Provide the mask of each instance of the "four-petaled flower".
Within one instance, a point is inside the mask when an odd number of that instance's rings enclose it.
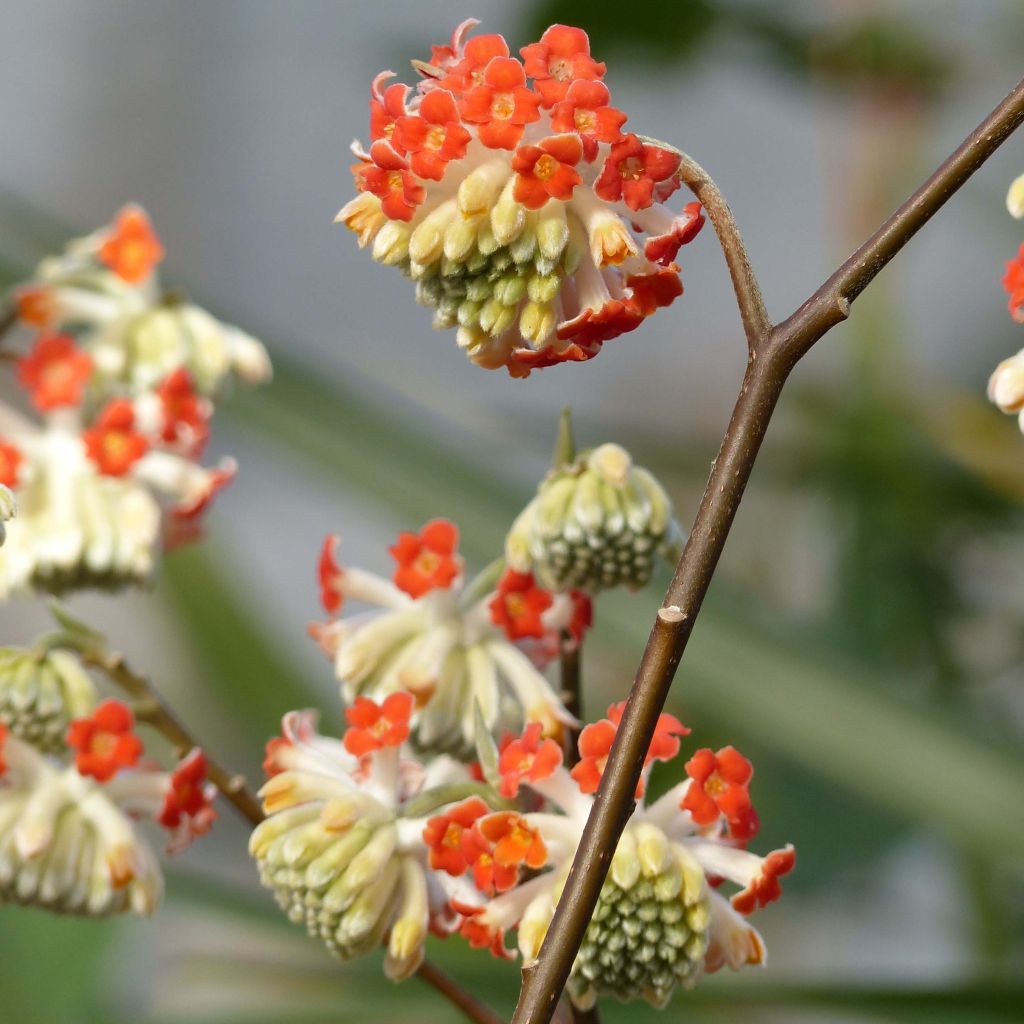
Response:
[[[212,827],[217,815],[211,804],[216,790],[207,780],[208,765],[204,753],[196,747],[184,758],[170,775],[165,800],[157,819],[160,824],[169,829],[180,829],[183,825],[187,825],[187,833],[190,838],[204,834]]]
[[[779,879],[792,871],[795,865],[796,858],[795,849],[790,844],[782,849],[771,852],[763,860],[750,855],[758,864],[758,870],[752,873],[752,877],[746,888],[732,897],[731,901],[733,908],[743,914],[748,915],[772,902],[780,898],[782,891]]]
[[[527,724],[521,736],[508,742],[501,751],[497,770],[501,777],[499,791],[505,798],[515,798],[522,782],[533,783],[548,778],[562,764],[563,758],[561,747],[554,740],[542,738],[542,725],[538,721]]]
[[[488,815],[478,820],[463,836],[463,852],[472,869],[474,883],[480,891],[492,895],[509,890],[518,882],[522,866],[538,870],[547,862],[547,849],[540,834],[523,815],[509,810]]]
[[[146,280],[164,256],[164,249],[146,213],[138,206],[127,206],[119,213],[107,235],[98,250],[97,257],[127,283],[137,285]]]
[[[397,542],[388,549],[398,564],[393,578],[395,585],[413,598],[418,598],[431,591],[450,587],[461,574],[462,566],[457,553],[458,541],[458,528],[448,520],[438,519],[429,522],[417,533],[401,532]]]
[[[689,811],[695,823],[702,826],[711,825],[724,816],[732,836],[739,841],[746,842],[758,833],[759,821],[751,802],[749,787],[753,772],[752,764],[730,745],[714,752],[709,748],[701,748],[686,762],[685,771],[693,782],[688,788],[681,804],[682,809]]]
[[[210,409],[209,402],[197,394],[192,376],[186,368],[182,367],[168,375],[155,391],[160,403],[163,421],[161,437],[166,443],[182,445],[193,457],[200,455],[209,438],[209,427]]]
[[[577,80],[592,81],[602,78],[606,70],[606,65],[593,59],[590,54],[590,44],[586,33],[578,28],[562,25],[553,25],[548,28],[541,37],[540,41],[523,47],[520,52],[528,75],[534,79],[535,86],[542,98],[544,106],[549,107],[565,98],[572,83]]]
[[[343,740],[345,749],[355,756],[360,757],[384,748],[398,747],[409,737],[409,725],[414,703],[412,694],[403,691],[391,694],[379,704],[367,697],[358,697],[344,714],[349,725]]]
[[[610,105],[610,92],[602,82],[579,79],[571,82],[564,98],[554,105],[551,112],[552,127],[559,132],[576,132],[581,138],[586,159],[591,162],[597,157],[599,143],[616,143],[622,139],[621,129],[628,117],[625,113]]]
[[[517,173],[512,197],[528,209],[537,210],[544,206],[551,197],[564,202],[570,199],[576,186],[581,184],[582,179],[576,167],[583,155],[583,148],[579,134],[568,133],[549,137],[534,145],[522,145],[516,151],[512,160],[512,169]]]
[[[490,812],[488,805],[480,797],[472,797],[429,819],[423,831],[423,839],[429,851],[430,868],[447,872],[450,876],[458,877],[465,873],[469,865],[464,846],[464,836],[477,820]]]
[[[82,436],[88,457],[95,462],[101,473],[117,477],[124,476],[146,453],[150,446],[145,436],[136,430],[136,418],[132,403],[126,399],[113,399],[103,408],[91,427],[83,432]]]
[[[494,56],[486,65],[480,84],[469,88],[461,98],[460,110],[464,120],[478,126],[478,138],[488,148],[514,150],[521,140],[526,125],[539,120],[540,97],[526,86],[526,76],[521,63],[514,58]]]
[[[642,142],[636,135],[628,134],[619,142],[614,144],[602,171],[594,186],[595,193],[607,202],[624,201],[631,210],[638,211],[649,207],[654,200],[656,185],[669,181],[678,169],[681,159],[679,154],[658,146]]]
[[[134,731],[134,715],[129,707],[116,699],[107,699],[99,704],[91,716],[77,719],[70,724],[67,736],[67,745],[76,751],[75,762],[78,772],[84,776],[91,776],[102,782],[109,780],[121,769],[134,766],[142,755],[143,744]]]
[[[509,639],[514,641],[526,638],[542,638],[547,631],[543,619],[544,613],[552,606],[554,599],[551,593],[537,585],[532,574],[507,569],[497,584],[496,592],[489,605],[492,622],[504,629]]]
[[[77,347],[73,337],[57,334],[40,336],[30,353],[18,361],[18,384],[28,391],[32,402],[37,409],[44,412],[62,407],[79,405],[92,372],[93,362],[89,355]]]
[[[425,189],[410,171],[408,161],[386,140],[377,140],[371,148],[372,161],[360,166],[359,177],[365,190],[375,195],[381,200],[384,213],[391,219],[407,221],[412,219],[416,207],[424,201]]]
[[[408,154],[410,168],[418,176],[440,182],[449,162],[463,158],[471,138],[470,132],[461,125],[457,106],[451,93],[443,90],[434,90],[424,96],[416,116],[405,115],[399,118],[395,138],[397,145]]]

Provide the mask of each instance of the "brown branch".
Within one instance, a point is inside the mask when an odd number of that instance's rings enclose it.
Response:
[[[826,332],[849,315],[850,304],[893,257],[1024,120],[1024,84],[1023,80],[921,187],[786,321],[755,337],[738,398],[683,553],[649,637],[588,823],[537,961],[523,972],[523,984],[512,1024],[548,1024],[566,982],[600,894],[619,837],[633,809],[635,789],[659,715],[713,575],[782,388],[793,366]],[[734,275],[744,267],[726,247],[726,256]],[[746,300],[737,286],[737,299],[742,309]]]
[[[682,153],[679,177],[700,201],[717,235],[727,263],[749,348],[753,353],[771,326],[759,284],[752,268],[746,248],[731,210],[718,186],[703,168],[687,155]]]
[[[419,976],[458,1008],[471,1020],[481,1024],[504,1024],[503,1019],[494,1011],[474,997],[431,961],[424,961],[418,972]]]
[[[15,307],[11,306],[5,308],[0,308],[0,343],[4,337],[18,322],[18,314]]]

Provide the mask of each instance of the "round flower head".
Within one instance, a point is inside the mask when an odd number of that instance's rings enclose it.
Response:
[[[457,341],[472,361],[486,368],[506,367],[513,376],[527,376],[533,368],[593,358],[605,342],[631,330],[683,293],[675,256],[704,223],[697,202],[675,211],[664,205],[679,185],[680,154],[668,146],[622,130],[627,116],[615,107],[603,78],[606,66],[592,57],[586,32],[556,24],[514,58],[501,35],[466,36],[476,22],[470,19],[455,30],[449,45],[435,46],[430,61],[411,62],[422,79],[415,88],[389,81],[391,72],[379,74],[371,86],[369,145],[354,144],[356,196],[337,215],[379,262],[397,267],[416,282],[417,300],[434,309],[434,327],[457,330]]]
[[[634,589],[648,583],[657,555],[674,559],[681,537],[668,497],[656,479],[646,470],[633,464],[630,454],[616,444],[605,444],[582,454],[571,463],[551,471],[539,487],[537,494],[514,522],[506,540],[506,560],[513,569],[523,572],[532,571],[543,585],[556,590],[572,587],[591,592],[623,584]]]
[[[176,851],[209,829],[215,817],[212,788],[205,780],[205,761],[201,752],[194,749],[171,774],[141,764],[142,742],[134,735],[131,711],[117,701],[105,701],[89,716],[73,721],[68,730],[68,759],[45,755],[0,724],[0,901],[43,907],[63,913],[100,917],[123,912],[152,913],[159,901],[163,885],[158,858],[135,822],[147,816],[170,831],[169,851]]]
[[[96,691],[91,679],[75,655],[62,649],[0,648],[0,721],[16,736],[46,753],[56,753],[63,750],[69,722],[90,712],[97,700]]]
[[[55,592],[86,587],[115,588],[148,580],[161,548],[198,536],[200,515],[236,471],[232,459],[207,469],[198,462],[208,435],[214,395],[231,373],[256,382],[270,374],[266,353],[257,341],[178,300],[162,299],[154,271],[164,252],[143,210],[127,206],[108,229],[71,243],[63,255],[43,260],[33,281],[15,290],[16,309],[23,324],[40,332],[28,351],[16,360],[17,382],[42,420],[35,423],[0,405],[0,481],[14,492],[22,512],[0,557],[0,598],[12,590],[34,587]]]
[[[358,712],[360,696],[381,702],[397,691],[411,692],[415,699],[410,726],[414,742],[422,748],[464,750],[473,749],[478,708],[487,729],[519,728],[524,721],[537,720],[547,733],[557,733],[571,718],[538,667],[557,655],[562,630],[571,631],[578,640],[589,621],[589,602],[580,594],[555,595],[539,589],[529,574],[507,573],[491,586],[485,577],[464,586],[462,562],[457,551],[457,530],[451,522],[434,520],[417,533],[403,533],[390,550],[396,566],[392,581],[360,569],[339,566],[335,557],[336,538],[328,537],[321,554],[319,573],[322,604],[333,616],[348,610],[349,602],[364,602],[382,610],[345,617],[312,629],[324,649],[332,656],[344,699]]]
[[[339,958],[348,959],[373,950],[386,940],[385,973],[394,980],[403,980],[419,968],[428,931],[445,934],[455,923],[446,882],[451,862],[437,863],[421,838],[430,812],[460,798],[471,784],[466,768],[445,757],[424,767],[403,748],[414,701],[409,693],[394,693],[380,704],[362,697],[345,713],[349,726],[342,741],[319,735],[314,712],[292,712],[284,717],[282,735],[268,743],[265,766],[269,779],[261,792],[267,819],[252,832],[249,850],[259,865],[261,878],[293,921],[301,922]],[[491,810],[478,796],[479,814]]]
[[[667,713],[660,719],[637,795],[637,804],[612,858],[610,871],[570,976],[568,991],[575,1004],[586,1009],[601,994],[665,1005],[676,987],[691,988],[704,973],[765,962],[764,942],[743,916],[780,897],[780,880],[796,863],[792,846],[760,857],[744,849],[758,828],[748,791],[752,768],[733,748],[698,751],[686,765],[689,778],[649,804],[642,799],[650,764],[675,757],[688,730]],[[545,748],[531,729],[505,746],[498,763],[502,795],[513,796],[524,786],[544,802],[543,809],[520,814],[467,807],[430,823],[423,838],[450,874],[474,883],[475,894],[458,893],[453,904],[462,917],[459,928],[471,945],[508,958],[505,936],[513,928],[526,965],[537,958],[593,804],[593,795],[623,709],[621,705],[609,709],[609,719],[586,727],[580,737],[580,761],[571,772],[562,765],[558,747]],[[726,881],[737,889],[728,900],[719,888]]]

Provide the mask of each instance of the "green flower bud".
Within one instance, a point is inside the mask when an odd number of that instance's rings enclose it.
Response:
[[[638,589],[649,581],[656,555],[674,557],[682,536],[673,518],[670,500],[657,480],[647,470],[635,465],[627,451],[615,444],[606,444],[580,455],[575,461],[551,472],[539,487],[537,495],[516,519],[506,540],[506,560],[518,572],[533,572],[543,586],[557,590],[575,588],[592,592],[620,585]]]
[[[54,753],[64,750],[64,739],[70,720],[90,714],[98,699],[92,680],[74,655],[62,650],[40,650],[8,647],[0,649],[0,720],[15,735],[43,752]]]

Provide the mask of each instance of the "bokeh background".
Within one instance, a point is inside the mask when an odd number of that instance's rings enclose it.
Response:
[[[619,440],[668,484],[684,524],[690,522],[741,373],[746,350],[711,229],[684,254],[685,299],[587,364],[538,373],[525,383],[476,369],[439,333],[400,275],[372,263],[331,217],[350,195],[348,140],[364,132],[369,79],[384,66],[400,70],[470,13],[520,46],[553,20],[584,25],[634,128],[678,143],[710,170],[732,201],[775,318],[788,314],[1021,76],[1024,16],[1018,1],[700,0],[370,3],[335,0],[6,0],[0,30],[0,284],[13,282],[67,237],[102,225],[128,199],[147,206],[169,250],[165,279],[266,340],[278,365],[275,384],[222,405],[213,447],[238,455],[243,472],[217,506],[205,544],[170,557],[155,592],[73,602],[169,694],[210,747],[253,776],[283,710],[316,704],[329,724],[341,720],[333,674],[304,633],[317,611],[313,564],[324,533],[341,531],[346,560],[384,570],[391,537],[438,514],[457,520],[470,564],[488,562],[545,468],[560,406],[572,405],[581,444]],[[1024,135],[1011,141],[858,302],[852,320],[829,335],[794,375],[670,700],[701,743],[732,742],[755,759],[765,848],[793,840],[801,858],[783,901],[758,915],[771,952],[768,971],[711,978],[675,1001],[664,1019],[741,1022],[1024,1021],[1024,689],[1024,438],[983,400],[988,371],[1024,341],[1007,316],[998,279],[1021,234],[1003,207],[1007,183],[1024,169]],[[226,808],[217,832],[170,868],[167,902],[155,921],[83,922],[0,908],[0,1019],[13,1024],[339,1024],[346,1021],[452,1021],[456,1013],[416,980],[395,988],[381,978],[377,958],[341,967],[277,913],[245,855],[245,831]],[[587,705],[596,713],[625,692],[668,570],[647,593],[602,600],[586,657]],[[451,939],[430,954],[503,1009],[512,1006],[518,973]],[[0,609],[2,642],[26,642],[46,617],[25,601]],[[654,1021],[654,1010],[608,1006],[606,1020]]]

